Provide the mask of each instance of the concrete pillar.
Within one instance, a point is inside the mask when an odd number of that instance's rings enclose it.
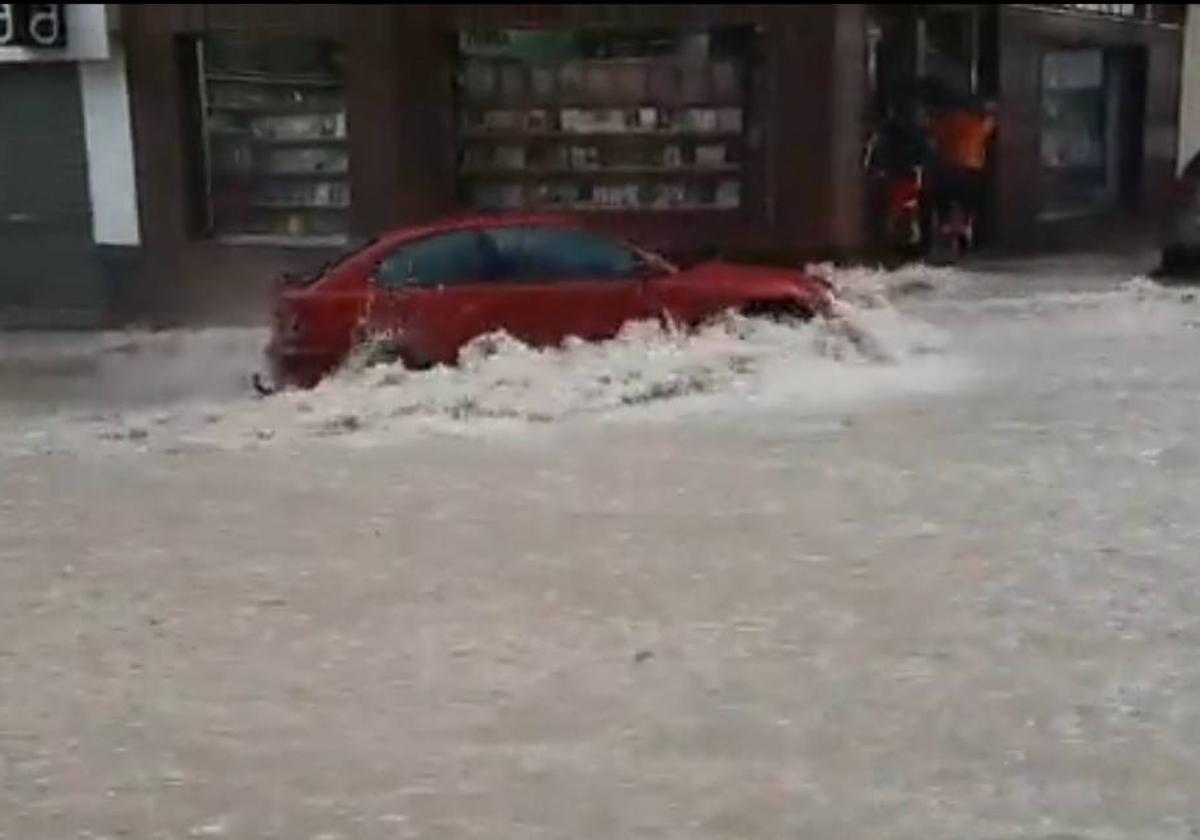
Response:
[[[1181,170],[1200,150],[1200,7],[1189,3],[1186,13],[1180,95],[1177,172]]]

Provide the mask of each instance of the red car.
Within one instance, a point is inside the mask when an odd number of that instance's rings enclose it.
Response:
[[[489,216],[405,229],[382,236],[305,278],[288,278],[280,285],[267,355],[273,381],[269,386],[257,380],[264,391],[281,385],[312,386],[338,366],[354,347],[369,336],[383,336],[396,357],[411,368],[455,363],[461,348],[476,337],[500,329],[533,346],[555,346],[570,335],[589,340],[612,338],[627,321],[666,317],[679,324],[696,325],[725,310],[805,317],[830,314],[833,293],[826,280],[798,271],[711,262],[683,269],[617,238],[591,230],[580,220],[555,216]]]

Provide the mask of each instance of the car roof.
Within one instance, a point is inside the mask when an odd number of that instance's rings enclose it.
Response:
[[[438,234],[463,230],[473,230],[496,227],[528,226],[532,225],[545,226],[579,228],[587,227],[580,217],[567,214],[555,214],[503,213],[501,214],[479,214],[450,217],[428,224],[395,229],[380,236],[378,241],[382,244],[393,245]]]

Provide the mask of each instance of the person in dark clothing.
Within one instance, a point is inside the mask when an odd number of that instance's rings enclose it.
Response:
[[[865,164],[871,185],[871,218],[874,240],[890,252],[898,247],[911,257],[924,251],[929,240],[930,212],[924,193],[924,185],[929,171],[936,159],[925,122],[923,109],[915,102],[888,105],[884,119],[879,123],[869,142]],[[910,215],[915,193],[916,217]]]
[[[893,176],[907,173],[916,167],[927,168],[935,158],[928,131],[923,124],[920,107],[901,108],[889,105],[884,118],[872,137],[868,154],[868,172]]]

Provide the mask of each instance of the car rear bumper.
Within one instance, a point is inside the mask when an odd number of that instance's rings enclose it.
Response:
[[[289,345],[274,341],[267,346],[266,354],[267,380],[274,389],[287,387],[312,388],[325,376],[336,368],[340,360],[338,356],[324,349],[305,346]]]

